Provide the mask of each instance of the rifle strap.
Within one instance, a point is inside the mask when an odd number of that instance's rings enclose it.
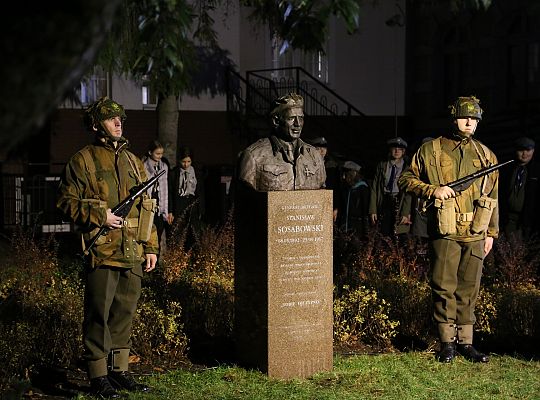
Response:
[[[90,153],[90,147],[86,145],[80,152],[84,160],[86,169],[89,177],[90,183],[90,189],[93,193],[93,197],[97,196],[99,192],[96,177],[96,169],[94,161]]]
[[[96,177],[96,169],[94,161],[90,153],[90,147],[86,145],[80,152],[83,158],[85,165],[90,184],[90,190],[92,193],[92,197],[97,198],[99,192]],[[81,241],[82,251],[85,252],[86,250],[86,244],[83,236],[81,233]]]
[[[471,140],[471,141],[480,160],[482,167],[484,168],[488,167],[488,162],[486,154],[488,154],[488,151],[485,145],[484,145],[480,142],[478,142],[482,148],[483,154],[480,153],[474,139]],[[485,189],[487,181],[486,182],[487,176],[482,177],[481,194],[484,195],[485,193]]]
[[[442,185],[447,182],[443,182],[443,174],[441,164],[440,165],[441,146],[440,142],[441,138],[439,137],[433,140],[432,141],[432,145],[434,153],[435,160],[437,172],[439,179],[439,184]]]
[[[127,151],[125,151],[126,156],[135,174],[138,181],[138,184],[141,184],[143,181],[141,174],[134,159],[131,157],[135,157],[131,152]]]

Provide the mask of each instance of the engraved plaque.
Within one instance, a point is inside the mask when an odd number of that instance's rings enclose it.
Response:
[[[269,376],[281,378],[307,377],[315,373],[332,369],[332,330],[333,326],[332,303],[332,247],[333,243],[332,192],[328,190],[312,190],[308,191],[280,191],[256,194],[259,200],[251,201],[249,217],[244,216],[244,226],[234,226],[237,233],[235,245],[237,251],[235,288],[237,341],[240,360],[250,360],[250,364],[267,372]],[[262,207],[266,212],[256,211],[253,207]],[[252,234],[242,233],[247,228]],[[245,225],[250,221],[251,230]]]

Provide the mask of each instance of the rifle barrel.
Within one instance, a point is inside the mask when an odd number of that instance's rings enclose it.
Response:
[[[110,210],[114,215],[118,215],[117,212],[122,209],[129,204],[129,209],[132,208],[130,204],[152,186],[159,178],[162,175],[167,171],[161,169],[161,171],[145,182],[139,185],[134,187],[135,191],[129,195],[129,196],[114,207]],[[87,248],[85,249],[84,254],[88,255],[90,250],[95,244],[98,238],[105,233],[109,229],[103,225],[98,232],[91,240]]]
[[[466,182],[473,181],[477,178],[488,174],[498,169],[507,164],[514,162],[514,160],[510,160],[503,163],[500,163],[487,167],[467,176],[442,186],[448,186],[453,189],[457,187]]]

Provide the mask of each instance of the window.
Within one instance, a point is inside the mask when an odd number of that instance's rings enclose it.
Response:
[[[145,106],[155,107],[157,104],[157,93],[150,85],[146,84],[144,85],[143,85],[141,89],[142,93],[142,105]]]
[[[277,69],[282,68],[301,67],[316,78],[323,83],[328,84],[329,82],[328,62],[329,58],[328,49],[328,40],[325,46],[325,52],[307,52],[299,50],[293,50],[287,43],[277,36],[275,34],[272,39],[272,68]],[[272,78],[289,77],[292,72],[285,72],[281,71],[278,73],[274,72]]]
[[[84,77],[80,84],[80,100],[82,105],[87,105],[95,101],[104,96],[108,96],[109,94],[108,90],[109,84],[109,75],[101,67],[97,66],[93,68],[92,75]]]

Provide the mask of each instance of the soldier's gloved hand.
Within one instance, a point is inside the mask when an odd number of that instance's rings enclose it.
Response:
[[[437,199],[444,200],[457,196],[453,189],[448,186],[442,186],[436,188],[433,194],[433,197]]]

